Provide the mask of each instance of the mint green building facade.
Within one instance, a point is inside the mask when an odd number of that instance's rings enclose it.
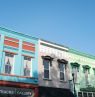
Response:
[[[83,53],[80,52],[69,48],[69,62],[70,66],[69,64],[70,68],[70,84],[72,92],[76,92],[77,97],[95,97],[94,91],[95,93],[95,87],[94,89],[95,85],[95,56],[90,55]],[[74,82],[73,80],[74,78]],[[73,89],[75,88],[75,90]],[[74,86],[75,84],[75,87]]]

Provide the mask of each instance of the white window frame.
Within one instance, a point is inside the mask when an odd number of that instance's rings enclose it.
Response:
[[[50,67],[51,63],[49,59],[48,62],[49,60],[49,64],[47,65],[49,65],[49,69],[45,69],[44,67],[44,71],[47,70],[49,70],[49,78],[45,78],[44,74],[43,77],[45,79],[51,79],[51,65]],[[43,64],[44,66],[44,61],[47,61],[47,59],[43,59]],[[45,75],[45,72],[44,73]]]
[[[64,81],[66,80],[65,72],[66,64],[62,63],[58,63],[60,64],[58,65],[63,64],[64,68],[64,71],[63,72],[61,71],[60,70],[60,66],[59,69],[59,77],[60,81]],[[62,72],[63,73],[64,73],[64,79],[62,80],[60,74]]]
[[[26,57],[31,58],[31,62],[30,60],[31,64],[29,64],[30,66],[30,75],[27,75],[31,77],[32,77],[33,73],[32,75],[32,57],[24,56],[23,55],[23,60],[24,62],[24,57]],[[27,76],[24,74],[24,70],[26,66],[26,64],[24,64],[23,72],[23,76]]]
[[[72,74],[74,74],[74,80],[75,78],[75,73],[77,73],[77,79],[73,81],[76,83],[77,83],[78,79],[78,73],[79,71],[77,66],[74,67],[72,67]],[[74,71],[74,69],[77,69],[77,72]]]
[[[85,84],[88,85],[89,85],[89,69],[85,69],[84,75],[85,77]],[[86,78],[86,72],[88,72],[88,77],[86,81]],[[88,82],[87,83],[87,81],[88,81]]]
[[[9,52],[5,52],[4,65],[4,74],[8,74],[9,73],[5,73],[5,63],[6,65],[5,61],[6,57],[6,53],[12,54],[13,56],[13,61],[11,73],[9,75],[15,74],[14,73],[14,67],[15,59],[15,55]]]

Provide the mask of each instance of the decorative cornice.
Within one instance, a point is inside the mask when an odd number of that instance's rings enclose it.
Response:
[[[52,62],[54,58],[53,58],[50,56],[42,56],[42,59],[49,60],[50,62],[50,66],[52,66]]]
[[[69,47],[69,51],[68,52],[79,55],[85,57],[93,59],[95,59],[95,56],[81,52],[70,48]]]
[[[46,59],[51,61],[55,58],[51,58],[53,57],[46,55],[48,56],[42,56],[42,59]]]
[[[68,64],[68,61],[64,59],[58,59],[58,61],[57,59],[58,63],[61,63]]]
[[[83,65],[83,68],[88,69],[92,68],[88,65]]]
[[[56,43],[42,39],[40,39],[40,43],[44,45],[48,45],[53,47],[67,51],[68,51],[69,48],[66,46]],[[56,47],[56,46],[57,46],[58,47]]]
[[[71,66],[76,67],[80,67],[80,64],[76,62],[75,63],[71,63],[70,62]]]
[[[13,31],[2,27],[0,27],[0,30],[14,34],[19,35],[23,37],[26,37],[32,39],[38,40],[38,38],[25,34],[18,32]]]

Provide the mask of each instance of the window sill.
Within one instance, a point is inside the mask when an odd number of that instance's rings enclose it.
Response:
[[[14,49],[14,50],[18,50],[18,47],[11,46],[7,45],[4,45],[5,48]],[[17,53],[16,52],[16,54],[17,54]]]
[[[0,74],[0,75],[7,76],[15,77],[24,78],[37,79],[39,79],[34,77],[28,76],[21,76],[12,74],[8,74],[2,73],[4,74]]]
[[[64,80],[60,80],[60,82],[65,83],[66,83],[68,82]]]
[[[47,78],[43,78],[43,80],[52,81],[52,80]]]
[[[80,85],[80,83],[76,82],[75,83],[76,85]]]

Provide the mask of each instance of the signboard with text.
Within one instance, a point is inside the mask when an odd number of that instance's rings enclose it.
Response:
[[[8,87],[0,87],[0,93],[3,94],[11,94],[18,95],[31,96],[32,95],[34,91],[31,89],[20,88]]]

